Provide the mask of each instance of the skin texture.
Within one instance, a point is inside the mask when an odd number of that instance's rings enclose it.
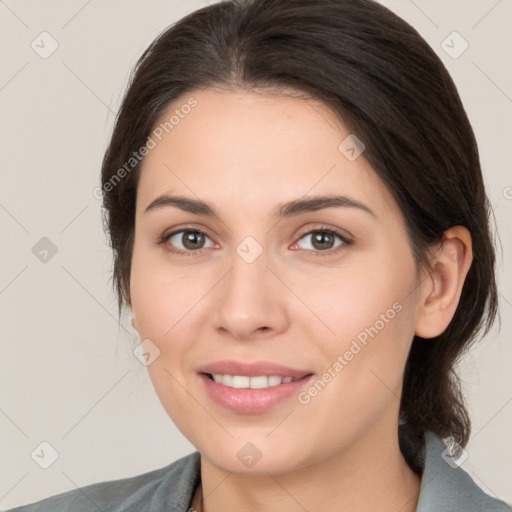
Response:
[[[310,100],[244,91],[230,92],[210,89],[197,91],[171,104],[163,120],[193,96],[198,105],[151,150],[144,161],[137,193],[136,226],[130,288],[133,325],[141,339],[151,339],[161,353],[147,368],[160,402],[180,430],[201,453],[203,509],[209,512],[244,510],[272,512],[314,510],[402,512],[415,511],[421,480],[407,465],[398,448],[398,417],[403,371],[414,334],[429,338],[440,334],[452,319],[472,257],[470,234],[458,225],[445,233],[445,243],[433,251],[434,274],[418,273],[407,238],[403,216],[392,196],[362,156],[350,162],[337,146],[350,134],[323,104]],[[266,361],[307,370],[320,377],[367,327],[373,326],[394,304],[399,310],[307,405],[299,402],[296,396],[267,412],[249,416],[225,409],[210,399],[195,369],[217,360]],[[346,195],[369,206],[377,218],[357,208],[330,208],[279,220],[271,216],[276,205],[289,200],[325,194]],[[219,215],[218,219],[195,215],[170,206],[143,212],[163,192],[208,201]],[[204,241],[186,247],[181,233],[162,244],[156,244],[161,236],[180,229],[202,229],[207,235]],[[264,252],[250,264],[237,254],[236,248],[248,235],[254,238]],[[314,244],[312,230],[331,227],[354,240],[346,246],[336,236],[324,246]],[[252,467],[245,466],[236,455],[248,441],[261,451],[261,459]],[[176,254],[165,250],[171,247],[190,254]]]

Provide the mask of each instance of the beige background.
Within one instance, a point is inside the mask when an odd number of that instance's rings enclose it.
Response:
[[[194,450],[166,415],[154,392],[143,365],[133,356],[132,349],[138,341],[126,317],[118,327],[114,297],[110,289],[111,257],[101,226],[99,201],[92,194],[98,184],[100,163],[128,75],[138,56],[161,30],[187,13],[205,5],[205,0],[117,1],[77,0],[37,2],[0,0],[1,66],[0,70],[1,156],[0,222],[3,244],[0,271],[0,300],[2,348],[0,372],[0,510],[99,481],[131,476],[160,467]],[[502,327],[479,344],[460,368],[475,429],[463,466],[483,489],[511,503],[512,347],[509,333],[512,326],[512,175],[511,171],[512,63],[512,3],[507,0],[414,0],[389,0],[384,3],[418,29],[443,60],[455,80],[478,139],[483,167],[501,238],[500,272]],[[55,448],[59,458],[47,469],[42,469],[30,456],[45,440]],[[455,30],[470,44],[464,53],[454,60],[440,45]],[[32,251],[43,236],[49,238],[58,251],[43,263]],[[34,39],[40,53],[52,49],[50,36],[37,37],[45,30],[58,44],[57,50],[45,60],[30,46]],[[461,39],[454,40],[452,52],[461,48]]]

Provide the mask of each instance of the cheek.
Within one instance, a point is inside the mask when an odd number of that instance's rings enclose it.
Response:
[[[162,258],[156,258],[147,251],[135,248],[132,261],[131,286],[132,307],[140,340],[148,339],[158,347],[159,354],[147,368],[155,390],[164,408],[179,428],[181,411],[188,411],[192,414],[190,397],[182,387],[184,381],[183,376],[184,364],[187,369],[193,365],[189,360],[189,353],[198,337],[200,327],[198,317],[201,310],[199,301],[213,284],[212,276],[193,274],[185,268],[162,264]]]
[[[414,285],[414,269],[410,271],[391,273],[377,280],[366,272],[358,276],[352,274],[349,288],[334,285],[329,290],[316,296],[314,304],[326,306],[318,313],[335,334],[323,329],[321,337],[317,322],[304,336],[315,341],[318,359],[324,362],[317,380],[299,399],[308,413],[311,430],[324,429],[326,440],[340,435],[339,426],[343,425],[344,435],[357,437],[358,433],[371,425],[388,410],[393,418],[398,412],[403,373],[414,331],[414,311],[413,294],[409,292]],[[301,328],[303,332],[308,330],[305,321]]]
[[[158,397],[164,409],[178,428],[190,438],[191,433],[187,418],[197,415],[197,404],[191,399],[187,390],[190,385],[183,373],[183,363],[188,364],[188,354],[191,348],[192,333],[198,331],[193,327],[195,315],[197,311],[194,307],[201,295],[198,281],[182,271],[170,271],[144,255],[143,251],[138,252],[135,250],[132,264],[131,283],[132,308],[137,325],[137,330],[141,339],[149,339],[158,347],[159,355],[147,367],[148,374]]]
[[[162,340],[171,338],[178,330],[183,330],[194,316],[194,306],[203,295],[208,288],[207,283],[213,280],[196,272],[182,267],[165,264],[165,258],[159,257],[155,258],[155,251],[145,251],[136,247],[133,255],[130,282],[130,290],[133,314],[136,320],[138,333],[141,337],[153,339],[156,343]]]
[[[328,367],[341,359],[342,370],[337,364],[338,374],[350,380],[350,386],[354,390],[357,380],[364,390],[378,382],[379,376],[394,389],[400,382],[414,333],[416,289],[417,285],[415,265],[411,255],[404,250],[404,257],[398,258],[383,254],[370,265],[343,269],[329,284],[310,291],[307,297],[307,303],[315,305],[316,316],[323,322],[320,330],[318,321],[301,324],[301,330],[308,332],[304,337],[316,340],[316,346],[321,349],[324,364]]]

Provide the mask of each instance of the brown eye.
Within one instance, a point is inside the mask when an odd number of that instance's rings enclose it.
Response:
[[[344,245],[350,245],[351,242],[339,232],[331,228],[323,228],[310,231],[302,236],[300,240],[306,239],[307,237],[311,237],[311,241],[310,245],[313,250],[322,252],[326,252]],[[336,238],[341,242],[334,246]]]
[[[173,232],[163,238],[162,241],[170,245],[169,251],[182,252],[196,252],[205,248],[205,241],[210,238],[203,231],[195,229],[194,230],[185,229]]]

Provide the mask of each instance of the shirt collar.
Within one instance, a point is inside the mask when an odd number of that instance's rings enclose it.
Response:
[[[478,487],[469,474],[452,459],[441,438],[432,432],[425,432],[425,459],[419,499],[416,512],[441,512],[446,511],[459,512],[510,512],[511,508],[505,503],[488,495]]]

